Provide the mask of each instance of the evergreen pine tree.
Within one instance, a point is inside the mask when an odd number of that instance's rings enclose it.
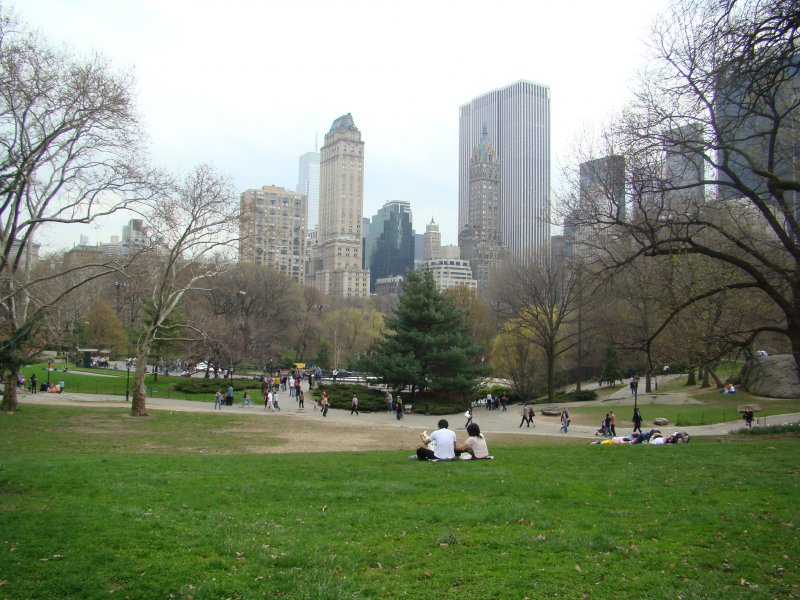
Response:
[[[477,379],[487,371],[476,361],[482,349],[470,335],[464,312],[456,306],[451,296],[438,292],[430,271],[410,272],[404,282],[402,295],[392,317],[386,320],[387,328],[391,333],[376,349],[372,356],[363,360],[361,368],[382,378],[385,384],[398,388],[412,386],[412,395],[428,388],[436,390],[465,394],[476,385]]]

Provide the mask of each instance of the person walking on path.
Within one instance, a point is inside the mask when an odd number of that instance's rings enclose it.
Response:
[[[31,392],[34,394],[38,393],[37,384],[38,386],[37,378],[35,374],[31,374],[30,380]]]
[[[612,410],[609,413],[609,426],[610,432],[612,437],[616,437],[616,432],[615,428],[616,418]]]
[[[322,416],[325,417],[327,416],[329,405],[328,395],[326,391],[323,391],[321,396]]]
[[[502,409],[502,411],[507,411],[508,396],[506,394],[502,394],[500,397],[500,402]]]
[[[633,422],[633,432],[637,432],[642,433],[641,426],[642,421],[642,417],[638,407],[637,406],[634,410],[632,422]]]
[[[222,404],[222,397],[221,390],[217,389],[215,396],[214,410],[218,410],[217,409],[221,410]]]
[[[296,392],[297,393],[296,397],[298,402],[298,409],[300,410],[304,410],[304,393],[301,389]]]
[[[269,389],[266,394],[265,399],[265,412],[270,410],[270,412],[274,410],[273,403],[273,394],[271,389]]]
[[[527,423],[527,427],[530,427],[531,421],[529,408],[525,402],[522,406],[521,414],[522,418],[521,422],[519,426],[521,428],[523,423]]]
[[[391,392],[387,389],[385,396],[387,408],[387,412],[390,413],[394,412],[393,409],[393,400]]]
[[[561,414],[561,426],[560,430],[564,433],[568,433],[569,424],[571,422],[567,408],[563,408]]]
[[[359,415],[358,404],[358,398],[354,395],[351,401],[351,415],[355,413],[357,415]]]
[[[397,421],[402,420],[404,416],[403,413],[403,403],[401,398],[398,393],[395,404],[395,412]]]
[[[225,403],[228,407],[233,405],[234,397],[234,389],[232,385],[228,385],[226,392]]]
[[[469,408],[465,413],[465,418],[466,416],[467,420],[465,424],[465,428],[466,428],[472,423],[473,415],[472,408]]]
[[[280,412],[279,400],[277,387],[276,385],[276,389],[273,391],[272,398],[272,403],[275,410],[276,411]]]

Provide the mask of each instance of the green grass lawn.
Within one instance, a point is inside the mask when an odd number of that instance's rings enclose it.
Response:
[[[60,363],[52,365],[55,370],[50,372],[50,382],[56,383],[63,379],[66,391],[81,393],[125,396],[128,385],[132,394],[135,372],[131,370],[129,382],[127,370],[122,370],[76,367],[69,364],[67,372],[63,371],[64,365]],[[145,379],[149,397],[181,399],[214,402],[214,393],[202,393],[190,394],[176,390],[175,385],[188,379],[178,376],[166,376],[159,374],[156,380],[153,374],[146,374]],[[47,382],[47,363],[40,363],[25,367],[21,371],[29,382],[31,375],[35,373],[40,384]],[[261,384],[254,380],[249,390],[254,402],[260,400]],[[224,394],[228,382],[225,378],[214,379]],[[236,398],[240,401],[242,393],[237,391]]]
[[[250,447],[277,442],[277,435],[259,431],[247,416],[158,412],[149,418],[129,418],[126,410],[25,406],[13,416],[0,416],[0,439],[5,449],[0,464],[0,597],[7,598],[415,598],[791,598],[800,595],[800,546],[797,529],[797,501],[800,496],[800,445],[797,437],[694,439],[690,444],[665,447],[611,447],[580,444],[492,445],[495,461],[424,463],[408,460],[409,451],[296,454],[252,454]]]

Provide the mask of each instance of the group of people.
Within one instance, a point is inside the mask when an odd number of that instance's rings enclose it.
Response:
[[[397,394],[396,401],[393,397],[390,391],[387,390],[385,395],[386,404],[388,413],[394,413],[398,421],[402,420],[404,416],[404,405],[401,397],[399,393]]]
[[[690,435],[686,432],[680,431],[676,431],[671,434],[666,436],[662,434],[660,430],[653,429],[644,433],[636,432],[626,436],[615,436],[609,439],[591,441],[590,444],[628,444],[632,445],[639,444],[662,445],[668,444],[687,443],[690,441]]]
[[[28,390],[34,394],[38,393],[40,390],[47,393],[63,393],[66,384],[62,378],[57,382],[42,384],[40,388],[36,374],[35,373],[30,376],[28,383]],[[17,387],[26,388],[26,379],[21,375],[17,375]]]
[[[612,411],[608,411],[605,416],[599,427],[595,432],[595,436],[601,435],[604,437],[616,437],[616,417]],[[634,432],[641,423],[641,415],[639,415],[639,422],[636,421],[636,414],[638,414],[638,408],[634,415]]]
[[[472,421],[467,427],[468,437],[463,443],[459,443],[455,432],[449,429],[449,422],[445,419],[439,419],[438,424],[438,429],[429,434],[426,431],[420,434],[420,439],[423,445],[417,449],[416,454],[411,457],[419,460],[432,461],[446,461],[458,459],[489,459],[493,458],[489,453],[487,442],[478,425]]]
[[[486,410],[500,410],[505,411],[507,410],[508,398],[505,394],[498,396],[493,397],[491,393],[489,393],[482,402],[485,406]]]

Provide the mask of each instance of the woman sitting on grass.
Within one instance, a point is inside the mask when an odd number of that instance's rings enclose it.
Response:
[[[488,448],[485,437],[481,434],[479,426],[475,423],[470,423],[467,428],[467,432],[469,436],[463,444],[456,444],[455,448],[457,452],[466,454],[461,456],[462,459],[486,459],[490,458]]]

